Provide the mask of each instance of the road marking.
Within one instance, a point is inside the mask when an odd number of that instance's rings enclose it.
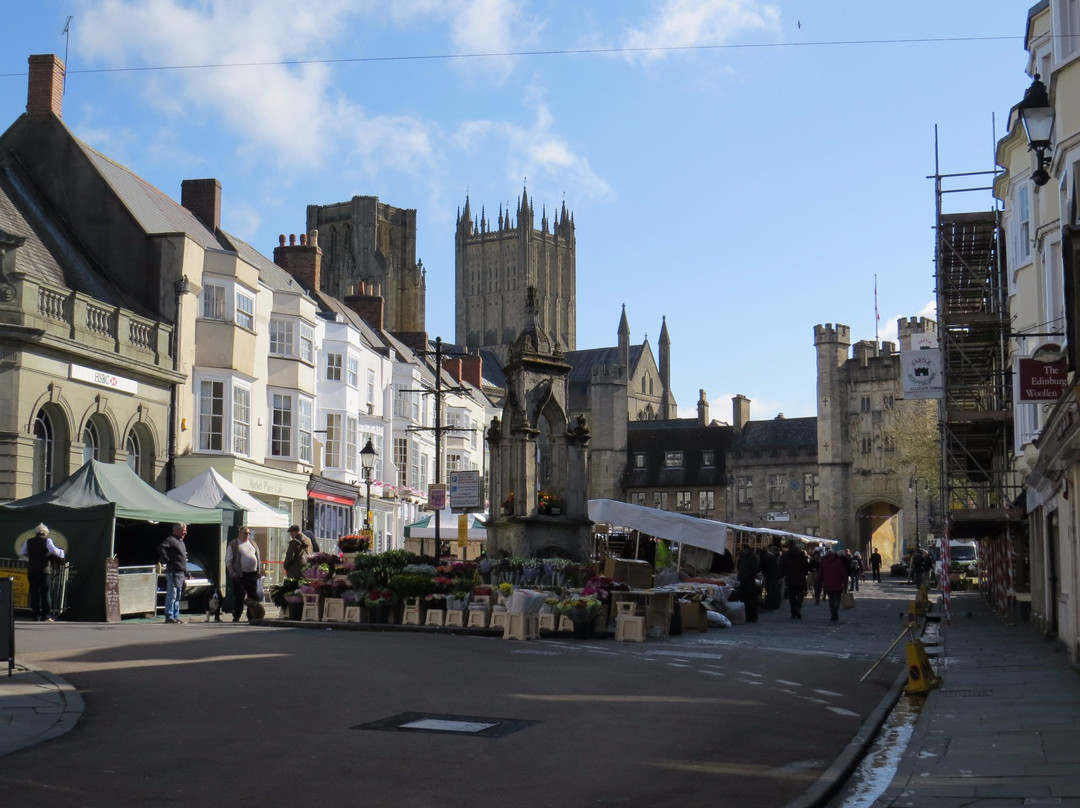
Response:
[[[858,713],[848,710],[844,708],[834,706],[830,706],[826,709],[839,715],[853,716],[858,717]]]
[[[813,692],[823,695],[837,697],[841,697],[843,694],[837,692],[821,689],[814,689]]]
[[[510,697],[533,701],[565,702],[618,703],[677,703],[749,706],[764,706],[764,702],[753,700],[723,698],[717,697],[689,697],[667,696],[647,694],[633,695],[572,694],[509,694]]]

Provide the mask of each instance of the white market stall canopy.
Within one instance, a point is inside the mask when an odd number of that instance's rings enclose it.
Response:
[[[404,533],[407,538],[435,538],[435,517],[433,511],[416,522],[406,526]],[[440,518],[440,539],[450,540],[456,538],[458,529],[458,514],[455,514],[448,508],[439,512]],[[481,513],[469,513],[467,540],[482,541],[487,539],[487,530],[484,520],[487,514]]]
[[[729,533],[747,532],[777,536],[783,540],[794,538],[810,543],[836,544],[836,541],[768,528],[758,528],[699,518],[673,512],[618,501],[602,499],[589,501],[589,518],[596,522],[634,529],[646,534],[679,543],[707,549],[722,554],[726,549],[735,550],[728,546]]]
[[[224,508],[246,512],[245,522],[249,527],[286,528],[290,525],[290,514],[271,507],[241,489],[213,468],[208,468],[200,474],[186,483],[167,492],[167,496],[176,501],[205,508]]]

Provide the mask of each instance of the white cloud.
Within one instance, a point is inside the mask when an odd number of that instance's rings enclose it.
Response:
[[[664,0],[654,15],[637,26],[626,31],[622,44],[625,48],[672,48],[731,43],[746,32],[774,32],[779,29],[780,13],[776,7],[756,0]],[[645,53],[632,54],[631,58],[647,61],[655,60],[667,55],[664,51],[650,51]]]

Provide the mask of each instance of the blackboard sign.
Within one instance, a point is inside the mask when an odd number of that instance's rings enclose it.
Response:
[[[120,589],[118,557],[106,557],[105,566],[105,595],[106,621],[110,623],[121,622]]]
[[[14,580],[10,577],[0,578],[0,653],[7,659],[8,675],[11,676],[14,666],[15,645],[14,638],[14,611],[13,588]]]

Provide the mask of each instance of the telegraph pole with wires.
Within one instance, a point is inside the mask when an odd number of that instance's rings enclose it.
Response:
[[[447,431],[472,432],[471,428],[455,426],[443,426],[442,421],[442,397],[448,393],[466,394],[469,390],[463,386],[444,387],[442,383],[442,362],[444,357],[467,356],[467,352],[444,351],[441,337],[436,337],[434,351],[417,351],[416,353],[424,356],[435,355],[435,381],[434,390],[426,389],[405,392],[416,392],[435,395],[434,427],[414,426],[408,427],[408,431],[433,431],[435,440],[435,462],[434,475],[435,484],[442,484],[442,434]],[[441,554],[441,508],[435,508],[434,513],[435,524],[434,557],[437,562]],[[423,547],[421,540],[421,556]]]
[[[61,34],[65,39],[64,62],[64,73],[62,83],[62,95],[66,94],[66,78],[68,70],[69,49],[70,39],[70,29],[73,16],[69,15],[62,30]]]

